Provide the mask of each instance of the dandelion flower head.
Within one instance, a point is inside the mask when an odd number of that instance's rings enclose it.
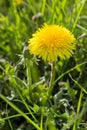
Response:
[[[29,47],[30,53],[35,55],[36,56],[41,57],[44,61],[48,61],[51,62],[56,61],[58,57],[62,58],[63,59],[68,58],[72,55],[74,50],[75,50],[75,40],[74,36],[69,30],[64,27],[56,25],[49,25],[45,24],[41,27],[43,28],[40,28],[34,33],[32,37],[29,41]]]

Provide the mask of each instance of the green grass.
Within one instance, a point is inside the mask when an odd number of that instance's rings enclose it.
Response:
[[[0,130],[61,130],[86,130],[87,128],[87,67],[87,0],[26,0],[22,0],[22,4],[17,4],[16,0],[0,0]],[[29,38],[31,38],[33,33],[40,27],[45,23],[61,25],[69,29],[74,35],[76,39],[77,47],[76,45],[76,50],[74,54],[70,59],[66,60],[59,59],[56,63],[55,68],[55,79],[52,93],[49,97],[49,88],[48,86],[50,81],[50,77],[51,69],[50,64],[46,63],[40,59],[35,58],[29,53],[28,46],[28,42]]]

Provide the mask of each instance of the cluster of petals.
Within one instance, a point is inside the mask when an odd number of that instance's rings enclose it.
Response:
[[[45,61],[51,62],[56,61],[58,57],[63,58],[61,59],[69,58],[73,53],[73,52],[75,49],[76,48],[75,39],[74,35],[67,29],[64,27],[56,25],[55,24],[51,25],[44,24],[44,25],[35,32],[32,37],[29,41],[29,47],[30,53],[41,58]]]

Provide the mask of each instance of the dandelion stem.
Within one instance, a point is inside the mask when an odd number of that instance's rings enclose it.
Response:
[[[52,91],[54,86],[55,74],[55,62],[52,62],[51,67],[51,75],[50,82],[49,95],[50,95]]]

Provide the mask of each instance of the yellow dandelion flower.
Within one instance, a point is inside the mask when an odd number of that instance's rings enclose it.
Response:
[[[35,55],[36,56],[40,57],[45,61],[47,61],[51,62],[56,61],[58,57],[59,57],[63,59],[68,58],[73,54],[73,50],[75,50],[75,39],[73,34],[67,29],[61,26],[55,25],[51,25],[43,24],[45,25],[41,27],[43,28],[39,28],[36,32],[36,33],[33,34],[33,36],[29,41],[29,47],[30,53]]]

